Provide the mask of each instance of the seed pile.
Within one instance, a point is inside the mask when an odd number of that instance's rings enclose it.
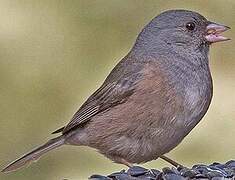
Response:
[[[224,164],[221,164],[216,162],[212,164],[208,165],[198,164],[199,165],[194,165],[191,169],[186,167],[177,167],[179,168],[171,167],[173,168],[166,167],[162,169],[162,171],[154,169],[146,169],[142,167],[136,166],[129,168],[127,171],[123,170],[122,171],[113,173],[107,176],[97,175],[93,175],[88,179],[93,180],[184,180],[188,180],[192,179],[197,180],[197,179],[204,180],[235,180],[235,160],[231,160]]]

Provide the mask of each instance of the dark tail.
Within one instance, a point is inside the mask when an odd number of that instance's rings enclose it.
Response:
[[[20,158],[14,161],[5,167],[2,171],[3,173],[8,172],[16,170],[31,162],[31,161],[35,161],[41,157],[41,156],[49,151],[54,149],[64,144],[64,137],[62,136],[58,136],[60,137],[57,137],[48,141],[48,142],[41,146],[28,153],[24,155]]]

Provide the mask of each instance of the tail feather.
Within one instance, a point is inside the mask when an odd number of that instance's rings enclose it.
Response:
[[[64,144],[64,137],[62,136],[58,136],[60,137],[57,137],[48,141],[48,142],[41,146],[24,155],[18,159],[14,161],[5,167],[5,168],[1,171],[5,173],[6,172],[14,171],[20,168],[29,163],[38,159],[44,154],[51,150],[52,150]]]
[[[62,132],[65,127],[66,126],[62,127],[51,133],[54,134]]]

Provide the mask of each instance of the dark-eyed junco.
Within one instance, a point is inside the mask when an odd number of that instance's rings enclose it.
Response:
[[[124,164],[131,167],[133,163],[143,163],[160,157],[166,160],[170,160],[163,155],[168,152],[178,145],[183,139],[199,122],[206,112],[210,104],[212,96],[212,80],[209,67],[208,57],[209,47],[211,43],[228,40],[228,38],[222,36],[221,32],[227,31],[228,27],[211,22],[198,13],[185,10],[170,10],[160,14],[144,27],[131,50],[113,69],[99,89],[93,93],[75,114],[67,126],[61,128],[53,133],[62,133],[57,137],[50,140],[45,144],[39,147],[8,165],[1,171],[6,172],[15,170],[32,161],[37,159],[44,154],[53,149],[65,144],[81,146],[88,146],[97,149],[101,153],[115,162]]]

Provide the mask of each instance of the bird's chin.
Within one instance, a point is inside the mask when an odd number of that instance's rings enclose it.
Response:
[[[211,43],[219,42],[224,41],[230,40],[230,39],[221,35],[221,33],[226,31],[231,28],[226,26],[214,23],[209,23],[206,28],[207,32],[206,36],[205,37],[208,42]]]

